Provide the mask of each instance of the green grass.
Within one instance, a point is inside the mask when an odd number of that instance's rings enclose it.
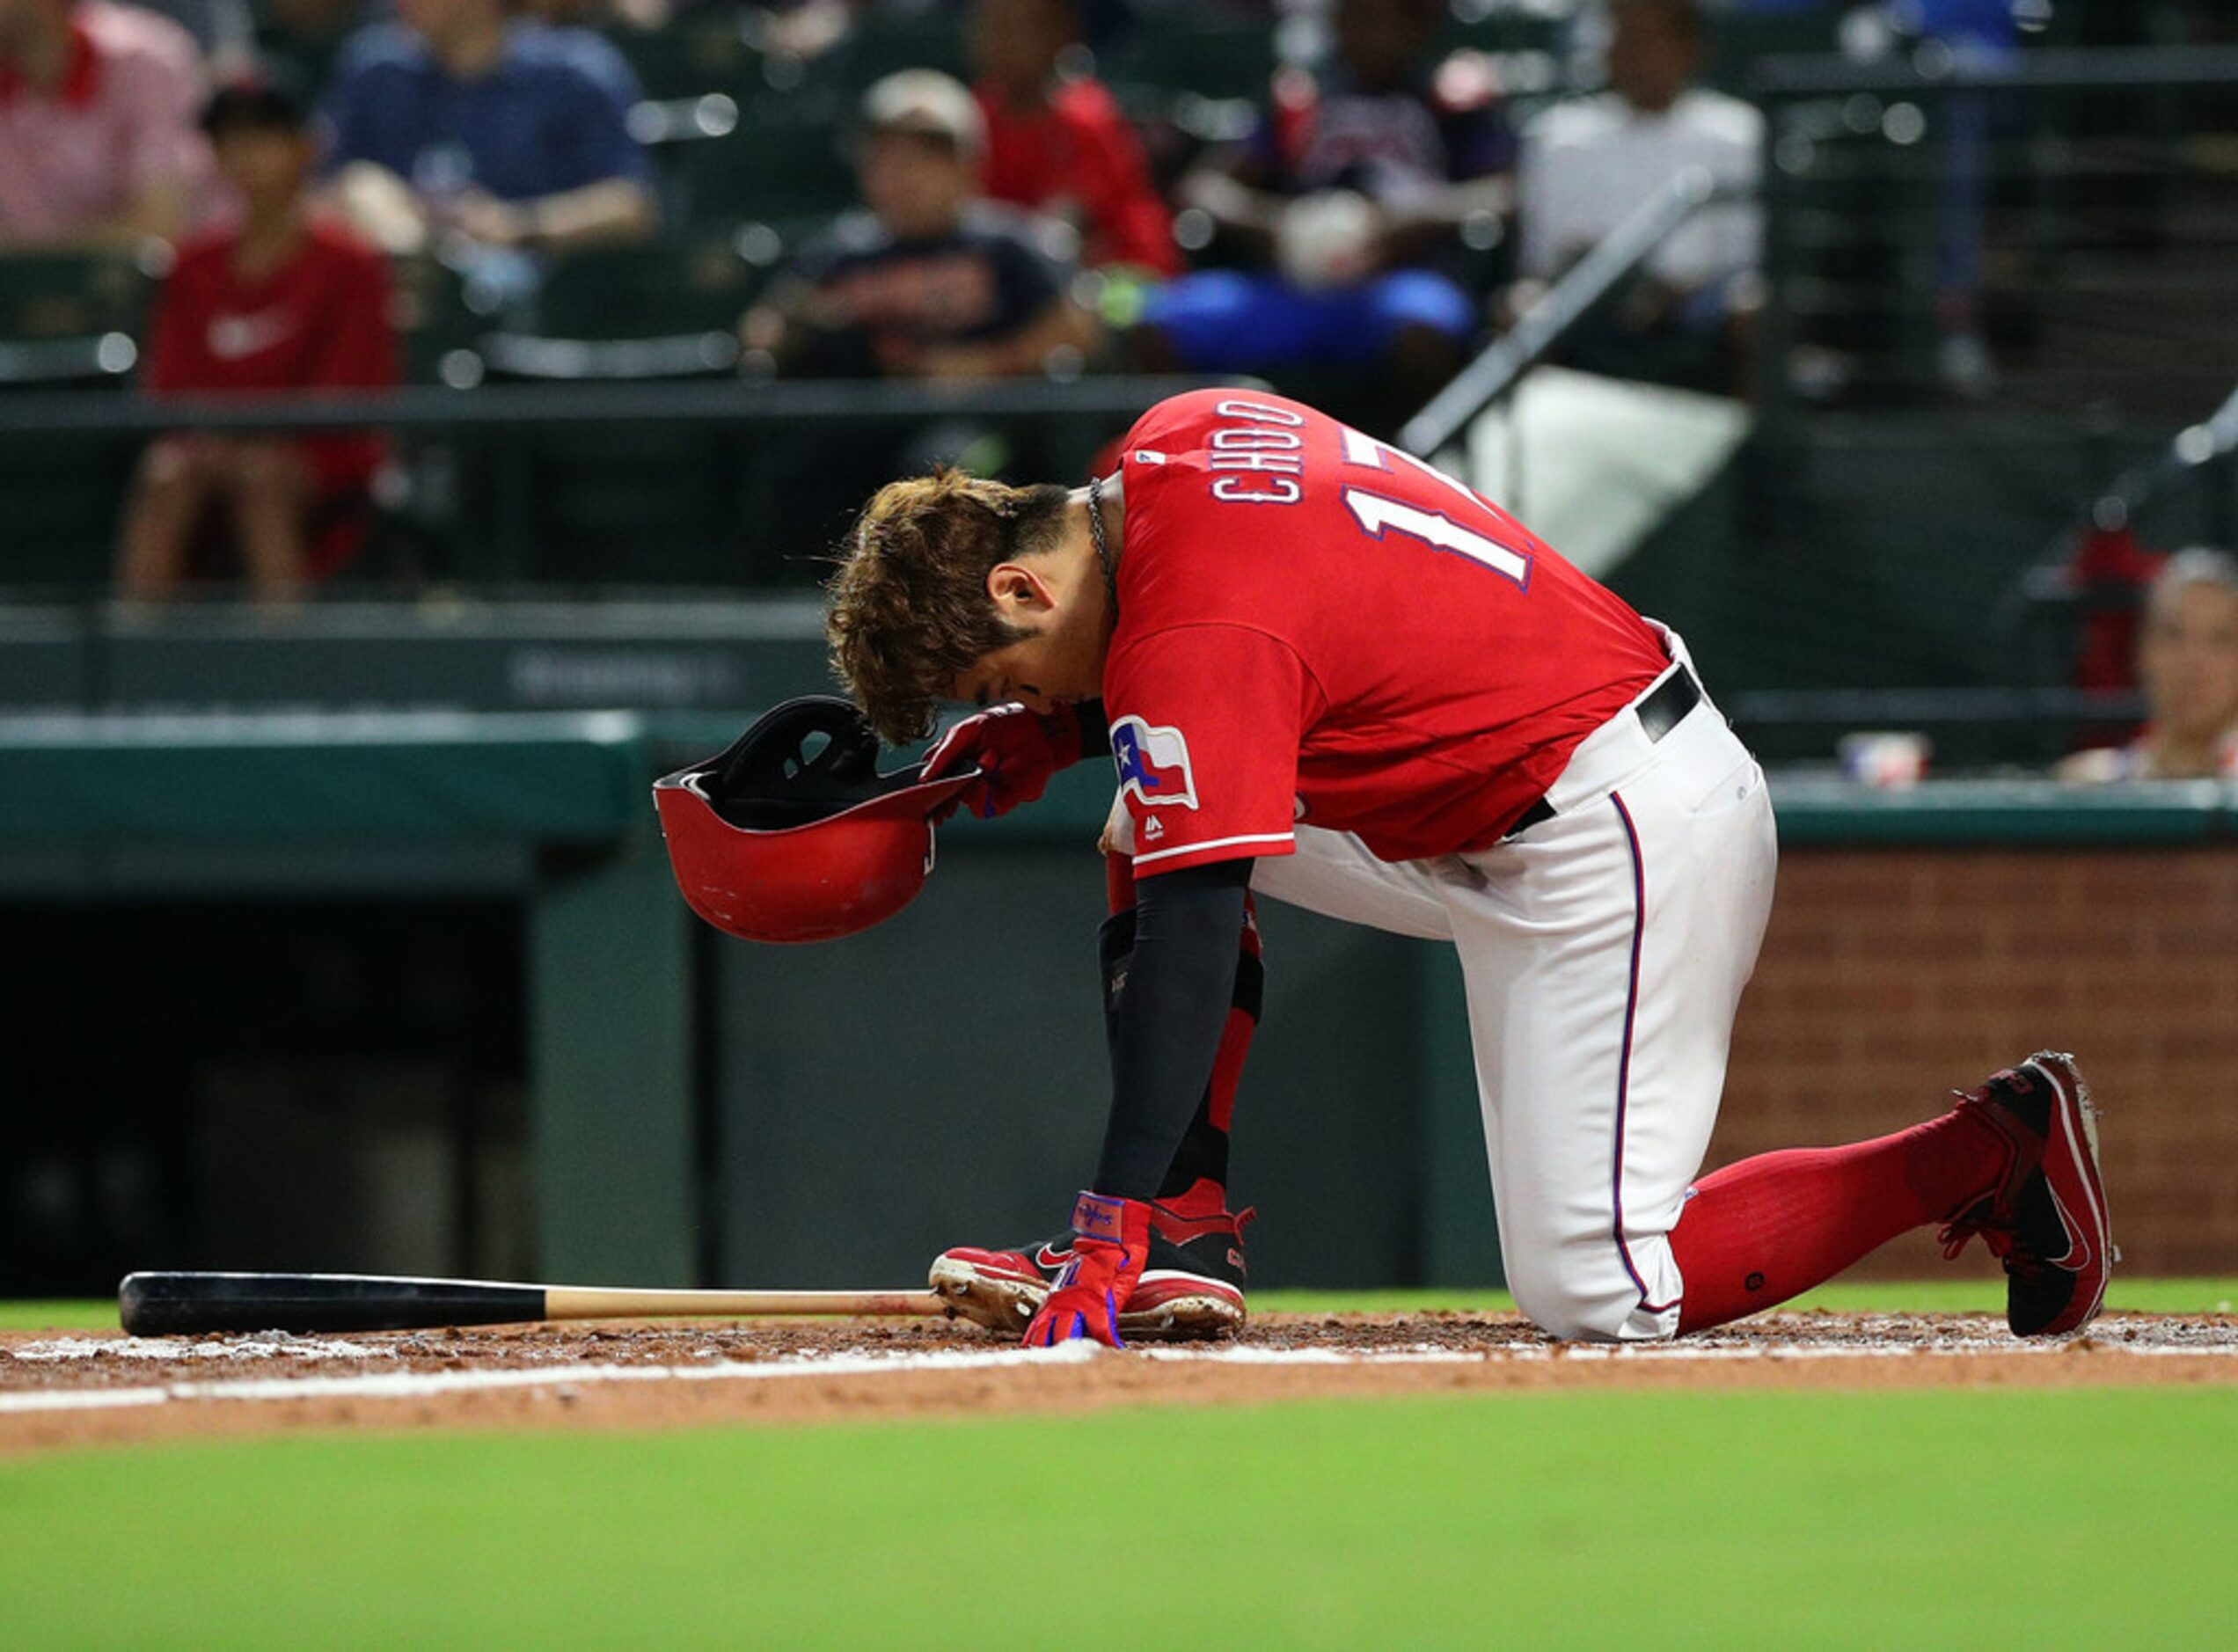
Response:
[[[640,1436],[333,1436],[101,1451],[0,1460],[0,1594],[12,1644],[615,1644],[1472,1646],[1499,1644],[2200,1646],[2228,1642],[2231,1537],[2238,1524],[2238,1393],[2224,1388],[1854,1393],[1540,1392],[1401,1400]]]
[[[1883,1312],[2000,1312],[2003,1305],[2002,1283],[1993,1280],[1840,1283],[1821,1288],[1796,1299],[1792,1307]],[[1503,1291],[1429,1289],[1369,1291],[1262,1290],[1250,1297],[1254,1310],[1269,1312],[1392,1312],[1447,1309],[1512,1310],[1512,1300]],[[2117,1276],[2109,1293],[2109,1310],[2148,1312],[2230,1312],[2238,1303],[2238,1279],[2127,1279]],[[0,1301],[0,1330],[78,1330],[117,1327],[116,1308],[113,1300]]]
[[[52,1329],[117,1328],[118,1310],[115,1299],[96,1300],[39,1300],[0,1302],[0,1329],[11,1331]]]

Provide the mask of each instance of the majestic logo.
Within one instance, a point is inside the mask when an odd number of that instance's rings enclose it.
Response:
[[[1150,727],[1138,716],[1123,716],[1111,727],[1111,741],[1122,792],[1134,795],[1146,808],[1176,806],[1195,809],[1198,805],[1188,743],[1180,728]]]

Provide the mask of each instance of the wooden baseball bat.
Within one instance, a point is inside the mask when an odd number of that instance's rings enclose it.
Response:
[[[937,1316],[948,1311],[943,1299],[930,1290],[707,1290],[581,1287],[378,1276],[223,1272],[136,1272],[123,1279],[118,1294],[121,1327],[132,1335],[194,1334],[216,1332],[357,1332],[575,1319],[686,1316]]]

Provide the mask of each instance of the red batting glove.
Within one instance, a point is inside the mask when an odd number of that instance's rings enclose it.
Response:
[[[1151,1211],[1148,1203],[1083,1191],[1077,1199],[1071,1222],[1075,1233],[1071,1258],[1027,1330],[1024,1341],[1028,1347],[1052,1347],[1071,1340],[1088,1338],[1115,1349],[1124,1346],[1118,1331],[1118,1312],[1138,1282],[1146,1262]]]
[[[1070,707],[1061,706],[1044,716],[1019,703],[1008,703],[977,713],[950,727],[930,750],[919,772],[919,783],[976,766],[984,777],[963,792],[961,802],[982,818],[993,818],[1041,797],[1055,772],[1079,761],[1083,738],[1078,716]]]

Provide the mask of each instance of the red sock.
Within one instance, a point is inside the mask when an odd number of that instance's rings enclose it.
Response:
[[[1115,915],[1130,909],[1137,903],[1130,858],[1121,854],[1106,853],[1108,911]]]
[[[1949,1218],[2003,1176],[2011,1149],[1994,1128],[1965,1112],[1956,1112],[1899,1133],[1843,1147],[1774,1151],[1730,1165],[1697,1183],[1670,1239],[1684,1283],[1680,1334],[1719,1325],[1775,1305],[1832,1277],[1889,1240],[1911,1229]]]
[[[1237,997],[1243,1001],[1232,1003],[1218,1050],[1205,1101],[1207,1117],[1213,1129],[1224,1133],[1230,1130],[1238,1086],[1258,1020],[1261,990],[1246,981]],[[1262,957],[1262,944],[1255,920],[1255,905],[1247,895],[1245,918],[1239,939],[1239,972],[1256,973]]]

